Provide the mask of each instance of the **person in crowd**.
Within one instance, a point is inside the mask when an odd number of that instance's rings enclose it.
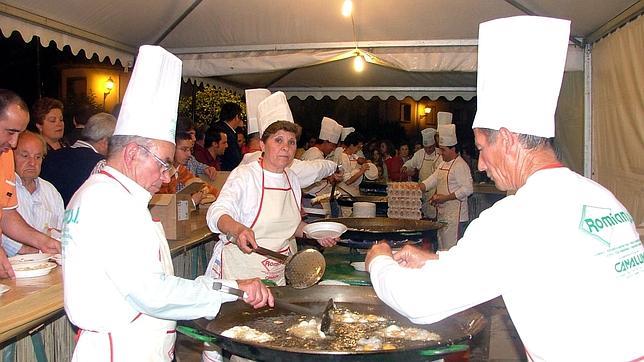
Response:
[[[18,212],[27,223],[35,229],[49,235],[55,229],[55,235],[60,235],[64,209],[62,198],[54,186],[47,181],[39,177],[42,161],[46,153],[46,143],[41,135],[26,131],[20,134],[14,153],[14,158],[16,177],[16,188],[18,199]],[[2,246],[9,257],[18,254],[38,253],[38,249],[25,245],[2,234]]]
[[[341,134],[342,126],[340,125],[334,120],[328,117],[323,117],[321,124],[321,127],[319,135],[314,146],[308,148],[302,155],[301,160],[306,161],[311,160],[324,159],[335,150]]]
[[[72,361],[98,361],[110,359],[117,361],[173,361],[176,321],[203,317],[212,318],[218,314],[221,303],[238,299],[211,288],[215,279],[203,276],[191,281],[174,276],[168,243],[160,223],[153,220],[148,209],[148,201],[170,177],[169,172],[175,148],[174,136],[181,78],[181,60],[158,46],[141,46],[114,133],[110,141],[106,167],[98,173],[91,176],[72,198],[65,213],[63,228],[63,271],[65,310],[70,321],[80,329]],[[273,304],[272,293],[257,279],[221,280],[225,285],[237,287],[246,292],[244,301],[256,308]]]
[[[186,163],[192,155],[192,148],[194,143],[192,134],[185,132],[180,132],[175,134],[175,142],[176,146],[173,161],[173,168],[168,172],[171,174],[169,182],[162,185],[157,193],[162,194],[172,194],[181,190],[197,177],[186,167]],[[191,195],[194,205],[198,205],[207,195],[217,196],[219,192],[214,186],[206,185],[203,189]]]
[[[191,120],[186,117],[179,116],[177,121],[176,134],[183,133],[190,135],[193,142],[192,149],[192,153],[183,164],[192,174],[198,177],[205,177],[211,180],[215,179],[217,172],[216,168],[198,161],[194,156],[197,152],[194,150],[198,147],[201,151],[203,148],[203,139],[205,135],[200,134]],[[202,142],[198,142],[198,136],[202,138]]]
[[[208,152],[207,165],[211,166],[218,170],[223,170],[222,166],[223,162],[223,157],[225,157],[225,152],[230,146],[228,139],[227,134],[221,131],[217,128],[211,128],[206,132],[204,145],[207,152]]]
[[[271,280],[278,285],[285,285],[284,264],[265,262],[272,259],[251,252],[258,245],[286,255],[296,253],[295,236],[302,236],[302,229],[305,225],[300,215],[301,195],[299,180],[288,167],[293,160],[296,146],[296,128],[285,95],[277,91],[259,104],[258,117],[262,139],[261,145],[263,154],[261,160],[240,166],[232,172],[223,187],[219,197],[210,207],[207,214],[207,222],[210,229],[220,235],[220,240],[216,247],[208,269],[208,275],[226,278],[245,278],[258,277]],[[325,239],[318,242],[323,246],[328,247],[335,245],[336,239]]]
[[[381,140],[379,144],[379,147],[380,155],[382,158],[383,162],[384,162],[391,157],[396,154],[396,150],[394,147],[393,143],[389,140]]]
[[[17,211],[18,206],[14,162],[14,157],[12,149],[16,147],[19,134],[25,130],[29,121],[29,113],[28,108],[24,101],[14,92],[6,89],[0,89],[0,181],[0,193],[4,195],[0,204],[0,232],[12,239],[46,253],[60,253],[61,248],[60,242],[35,229],[28,224]],[[0,278],[14,278],[15,274],[4,249],[0,247]]]
[[[413,148],[414,154],[420,150],[423,149],[423,142],[420,142],[416,141]]]
[[[63,119],[63,103],[59,100],[47,97],[44,97],[37,100],[33,105],[31,115],[33,124],[46,141],[48,152],[69,146],[63,138],[65,125]]]
[[[387,180],[393,182],[409,181],[409,177],[406,172],[401,172],[402,167],[405,161],[404,161],[402,156],[403,152],[396,153],[394,146],[389,148],[389,157],[384,160],[385,166],[387,173]],[[402,150],[404,145],[407,156],[408,154],[408,146],[404,144],[399,148]]]
[[[328,158],[334,161],[339,164],[341,161],[341,156],[344,151],[346,147],[345,141],[347,137],[350,133],[355,132],[355,128],[353,127],[343,127],[342,131],[341,132],[340,140],[335,150],[334,151]]]
[[[404,163],[401,169],[401,173],[411,177],[418,171],[419,180],[424,180],[434,173],[442,161],[436,149],[435,142],[436,129],[432,128],[427,128],[421,131],[422,136],[423,148],[415,152],[411,159]],[[433,219],[437,217],[437,210],[429,201],[435,192],[435,189],[427,189],[423,197],[423,217]]]
[[[95,113],[90,105],[86,103],[81,103],[78,107],[74,115],[72,120],[74,128],[69,132],[65,134],[63,138],[65,143],[69,145],[74,145],[75,142],[80,138],[82,129],[83,129],[91,116],[95,114]]]
[[[516,190],[516,194],[508,196],[488,209],[472,222],[456,246],[437,255],[407,246],[393,256],[386,242],[376,245],[367,253],[366,262],[374,288],[380,299],[415,323],[432,323],[498,296],[502,297],[523,344],[529,361],[639,361],[644,355],[641,328],[643,322],[641,287],[644,283],[644,251],[633,217],[608,189],[562,166],[553,147],[555,132],[555,114],[569,43],[570,21],[532,16],[522,16],[489,21],[479,26],[477,110],[473,125],[476,146],[479,151],[478,169],[487,173],[501,190]],[[440,294],[429,288],[417,287],[431,280],[442,281]],[[571,348],[571,346],[592,346],[592,348]]]
[[[377,175],[376,181],[385,181],[387,178],[386,168],[384,165],[383,158],[381,154],[380,148],[375,148],[372,152],[370,162],[376,166],[378,173],[378,177]]]
[[[230,102],[231,103],[226,103],[221,106],[219,121],[215,123],[212,127],[226,134],[227,138],[229,141],[228,146],[221,160],[221,168],[218,170],[230,171],[239,165],[242,159],[241,149],[236,141],[236,129],[241,126],[243,126],[242,109],[238,104]],[[207,162],[201,161],[199,161],[205,163]]]
[[[80,138],[70,147],[63,148],[48,153],[42,163],[41,177],[53,184],[62,196],[64,204],[67,205],[73,195],[88,178],[98,163],[103,160],[107,154],[109,141],[115,129],[116,119],[110,113],[99,113],[90,117],[86,124],[82,129]]]
[[[421,181],[420,188],[424,191],[431,189],[437,190],[428,201],[437,208],[437,220],[447,224],[438,231],[438,242],[439,250],[447,250],[454,246],[462,234],[469,219],[468,197],[473,193],[473,184],[469,167],[462,158],[457,150],[458,144],[455,125],[451,124],[439,125],[439,152],[443,161],[431,176]]]
[[[398,151],[398,156],[403,160],[401,161],[406,162],[410,159],[409,152],[410,149],[408,144],[407,143],[403,143],[399,146]]]
[[[244,130],[240,128],[238,128],[236,133],[237,137],[236,140],[240,149],[242,153],[242,155],[248,152],[246,144],[246,136]]]
[[[336,170],[337,164],[330,160],[321,160],[303,161],[294,158],[288,168],[293,171],[297,177],[302,188],[306,188],[323,179],[332,175]],[[252,135],[256,134],[259,141],[262,136],[262,130],[259,126],[258,113],[259,105],[271,95],[270,91],[266,89],[250,89],[245,91],[248,116],[248,124],[249,140]],[[259,150],[245,154],[242,160],[241,165],[250,164],[259,161],[263,154],[263,150]],[[285,113],[283,117],[291,117],[287,120],[294,123],[289,109],[289,112]]]
[[[363,147],[363,139],[362,135],[356,132],[351,132],[344,141],[346,147],[341,155],[340,164],[344,172],[343,179],[338,188],[351,196],[356,196],[360,195],[359,186],[363,179],[363,176],[370,180],[375,180],[378,176],[378,171],[376,166],[369,161],[360,164],[357,152]]]

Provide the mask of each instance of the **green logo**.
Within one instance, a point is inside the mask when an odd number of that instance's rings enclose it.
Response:
[[[610,242],[614,228],[624,223],[631,223],[634,221],[629,213],[625,211],[621,211],[613,213],[612,209],[607,208],[584,205],[582,210],[582,214],[579,226],[579,229],[589,234],[607,246],[610,246]]]

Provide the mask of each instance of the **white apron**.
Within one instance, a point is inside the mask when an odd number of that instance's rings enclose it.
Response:
[[[421,166],[419,170],[419,179],[421,182],[426,179],[434,173],[435,169],[435,165],[436,159],[428,156],[426,152],[425,152]],[[425,218],[431,219],[436,218],[437,213],[436,208],[427,201],[433,196],[437,189],[433,188],[426,190],[423,196],[423,214]]]
[[[174,358],[174,348],[176,337],[176,321],[160,319],[140,313],[122,330],[103,332],[79,329],[77,333],[78,340],[74,352],[72,361],[89,361],[93,362],[106,361],[164,361],[171,362]],[[165,275],[174,275],[173,265],[170,252],[161,222],[155,222],[155,229],[159,244],[159,258]],[[101,172],[113,178],[109,173]]]
[[[437,216],[439,221],[447,222],[447,225],[438,230],[439,250],[443,251],[449,249],[457,243],[462,203],[459,199],[447,201],[437,205]],[[453,165],[455,160],[449,162],[444,162],[438,170],[437,179],[437,185],[436,194],[448,195],[451,194],[448,183],[450,170]]]
[[[286,172],[284,173],[289,185],[287,189],[271,188],[265,187],[263,168],[262,171],[262,195],[259,201],[260,205],[254,221],[250,227],[254,233],[257,245],[287,255],[295,253],[297,246],[293,236],[301,220],[300,209]],[[220,241],[215,248],[208,270],[215,278],[232,279],[246,279],[253,278],[268,279],[273,281],[280,286],[286,285],[285,274],[284,276],[285,265],[273,259],[254,253],[246,254],[241,251],[238,246],[229,242],[224,244]]]

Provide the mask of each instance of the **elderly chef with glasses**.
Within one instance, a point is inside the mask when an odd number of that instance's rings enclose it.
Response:
[[[644,250],[631,215],[612,193],[600,185],[575,173],[560,163],[552,145],[555,129],[554,119],[568,47],[570,21],[532,16],[520,16],[489,21],[480,25],[477,90],[477,112],[473,125],[476,145],[480,153],[478,169],[487,172],[500,190],[516,190],[516,194],[499,201],[473,220],[456,246],[437,255],[410,246],[393,255],[386,243],[376,245],[368,253],[366,261],[374,288],[381,299],[416,323],[429,324],[499,296],[503,299],[525,347],[528,361],[635,361],[644,358],[642,299],[644,282]],[[421,287],[431,281],[439,282],[440,289]]]
[[[181,76],[181,61],[160,47],[141,46],[114,133],[110,141],[106,166],[98,173],[91,176],[72,197],[64,216],[63,237],[64,303],[69,320],[78,327],[78,338],[72,361],[173,361],[176,320],[216,317],[221,303],[237,299],[212,289],[214,278],[206,277],[189,280],[174,276],[169,248],[161,224],[153,220],[148,210],[148,203],[152,195],[169,180],[174,171],[171,162],[175,149],[174,138]],[[226,285],[239,287],[249,295],[244,301],[257,308],[273,302],[271,292],[256,279],[222,281]]]

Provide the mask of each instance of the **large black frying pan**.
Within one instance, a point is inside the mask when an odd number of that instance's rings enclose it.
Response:
[[[279,347],[271,346],[270,342],[265,343],[245,342],[220,335],[226,330],[235,326],[247,325],[258,318],[282,316],[288,312],[273,308],[265,308],[257,310],[240,301],[223,304],[217,317],[213,320],[199,319],[191,323],[204,334],[215,337],[219,346],[235,355],[260,361],[360,361],[399,361],[403,360],[424,361],[436,358],[432,349],[446,348],[448,352],[450,345],[469,340],[484,328],[486,321],[482,314],[473,309],[464,311],[433,324],[420,326],[411,324],[408,320],[381,302],[371,287],[345,286],[317,286],[305,289],[296,289],[288,287],[275,287],[271,289],[275,296],[284,301],[318,308],[326,304],[329,298],[333,299],[339,307],[345,307],[357,312],[380,315],[394,319],[400,326],[415,326],[437,333],[441,336],[439,341],[424,342],[421,346],[385,351],[342,351],[306,349],[297,344],[292,347]],[[287,326],[278,324],[278,328],[287,328]]]
[[[317,221],[336,222],[346,225],[348,229],[341,237],[341,239],[348,239],[356,241],[373,241],[382,240],[397,241],[409,239],[410,240],[433,237],[438,229],[445,225],[442,223],[426,220],[397,219],[382,217],[374,218],[336,218],[322,219]]]

